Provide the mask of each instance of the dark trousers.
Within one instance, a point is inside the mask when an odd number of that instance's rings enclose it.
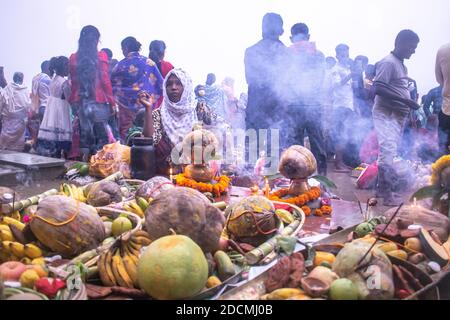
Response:
[[[292,135],[291,144],[304,145],[304,139],[307,134],[311,146],[311,150],[317,161],[319,175],[326,175],[327,171],[327,155],[323,129],[322,126],[322,108],[319,106],[290,106],[288,112],[291,116],[290,128]],[[283,138],[286,138],[283,134]]]
[[[450,116],[445,115],[442,111],[439,114],[439,128],[438,132],[439,142],[439,148],[442,155],[448,154],[449,152],[448,147],[450,144]]]
[[[111,109],[109,105],[105,104],[100,104],[90,101],[83,101],[78,111],[78,115],[80,120],[80,150],[82,155],[92,155],[103,148],[109,142],[107,130],[108,121],[111,116]]]

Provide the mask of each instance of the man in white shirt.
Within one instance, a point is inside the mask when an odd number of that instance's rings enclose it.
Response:
[[[34,146],[37,140],[37,136],[39,131],[40,123],[42,122],[50,93],[49,87],[51,82],[50,61],[44,61],[41,65],[41,73],[35,76],[32,81],[31,100],[32,103],[30,115],[28,123],[28,128],[31,138],[31,144]]]
[[[440,48],[437,54],[436,63],[436,76],[437,82],[441,85],[443,98],[442,107],[441,111],[439,114],[439,140],[441,152],[444,154],[449,154],[450,138],[450,43]]]

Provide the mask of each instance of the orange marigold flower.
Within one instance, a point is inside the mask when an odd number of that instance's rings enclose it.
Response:
[[[305,215],[306,216],[310,216],[311,214],[311,210],[308,206],[304,206],[300,209],[302,209]]]

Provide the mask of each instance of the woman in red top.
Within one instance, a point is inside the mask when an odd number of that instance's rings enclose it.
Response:
[[[164,61],[165,52],[166,48],[164,41],[159,40],[155,40],[150,43],[149,50],[149,58],[155,62],[164,80],[167,75],[174,67],[170,62]],[[156,109],[161,105],[163,98],[162,94],[156,103]]]
[[[108,133],[107,128],[108,122],[116,107],[109,74],[108,56],[103,52],[99,52],[97,47],[100,38],[100,34],[97,28],[93,26],[86,26],[81,30],[78,51],[70,57],[69,69],[72,86],[71,96],[69,100],[79,117],[80,131],[80,151],[84,161],[88,161],[90,155],[94,154],[108,143]]]

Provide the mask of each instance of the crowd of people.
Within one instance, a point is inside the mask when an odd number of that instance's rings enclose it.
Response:
[[[334,56],[325,56],[311,39],[309,27],[304,23],[297,23],[291,27],[291,45],[287,46],[279,40],[284,32],[282,16],[274,13],[264,15],[262,26],[262,39],[245,51],[245,73],[249,93],[235,94],[234,79],[227,77],[219,84],[213,73],[207,75],[205,83],[195,86],[188,73],[165,60],[166,43],[159,40],[151,41],[148,56],[142,55],[142,45],[135,37],[127,37],[121,43],[124,58],[120,61],[113,59],[113,52],[106,48],[98,50],[100,32],[95,26],[86,26],[81,30],[77,52],[68,57],[58,56],[42,63],[41,72],[32,79],[31,93],[24,84],[24,74],[15,72],[11,83],[7,83],[1,66],[0,73],[0,149],[34,152],[41,155],[86,161],[105,145],[117,141],[130,145],[133,137],[141,135],[153,138],[158,160],[158,171],[165,174],[170,163],[172,148],[199,122],[209,125],[226,125],[235,129],[278,129],[281,133],[281,147],[308,143],[318,163],[318,174],[327,175],[329,163],[333,163],[333,170],[346,173],[362,162],[377,162],[379,175],[377,193],[388,206],[399,202],[393,182],[396,174],[393,164],[398,156],[428,162],[449,152],[450,134],[450,45],[442,46],[437,55],[435,72],[439,86],[421,98],[420,104],[416,81],[410,78],[404,62],[412,57],[420,42],[419,36],[411,30],[402,30],[394,41],[394,50],[379,62],[371,64],[367,56],[360,55],[351,60],[349,44],[337,44]]]

